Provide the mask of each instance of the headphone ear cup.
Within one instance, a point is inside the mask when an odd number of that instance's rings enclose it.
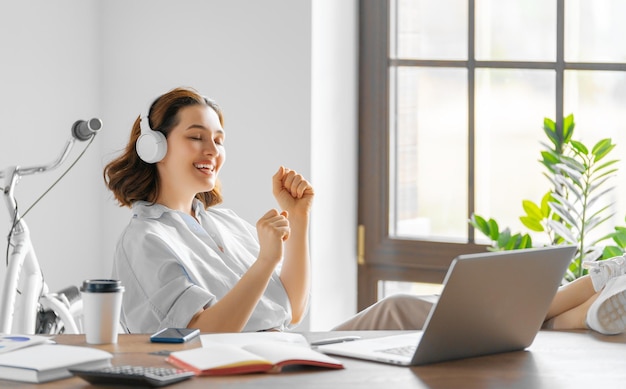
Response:
[[[136,143],[136,150],[140,158],[147,163],[157,163],[163,159],[167,151],[167,142],[163,133],[157,131],[149,130],[142,133]]]

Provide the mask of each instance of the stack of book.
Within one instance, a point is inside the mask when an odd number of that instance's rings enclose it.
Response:
[[[34,383],[41,383],[71,377],[72,373],[68,372],[70,368],[93,369],[111,366],[112,354],[95,348],[73,346],[56,344],[48,337],[36,335],[8,335],[0,334],[0,379]]]

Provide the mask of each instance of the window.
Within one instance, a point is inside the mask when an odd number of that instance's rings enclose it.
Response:
[[[618,150],[626,148],[626,125],[621,118],[620,104],[626,100],[626,47],[620,42],[626,31],[626,2],[621,0],[450,0],[362,0],[361,5],[360,53],[359,258],[359,309],[367,306],[383,295],[385,290],[407,290],[384,284],[390,282],[440,283],[452,259],[458,254],[483,251],[489,242],[476,234],[467,221],[473,213],[496,219],[513,230],[528,232],[519,221],[523,198],[538,202],[550,186],[538,161],[544,134],[542,128],[544,118],[552,118],[560,125],[564,116],[574,114],[576,125],[574,138],[590,144],[607,137],[612,138]],[[626,197],[615,194],[617,201],[615,224],[623,224],[626,213]],[[626,189],[626,173],[622,173],[616,183],[622,194]],[[542,236],[533,236],[536,243],[541,242]]]

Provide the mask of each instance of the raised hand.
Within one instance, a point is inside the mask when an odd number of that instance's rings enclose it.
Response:
[[[287,218],[288,214],[285,210],[280,213],[275,209],[271,209],[257,221],[256,226],[260,245],[259,260],[265,260],[270,261],[276,264],[282,259],[283,253],[283,242],[289,238],[290,228]]]
[[[310,183],[301,175],[294,171],[281,166],[277,172],[273,177],[273,193],[281,209],[286,210],[293,215],[300,215],[304,213],[308,213],[311,207],[314,195],[314,190]]]

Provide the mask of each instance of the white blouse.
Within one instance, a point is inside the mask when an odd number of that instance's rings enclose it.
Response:
[[[151,333],[166,327],[185,327],[197,312],[214,304],[230,291],[259,255],[259,245],[256,229],[231,211],[212,207],[206,210],[200,201],[195,200],[194,207],[197,221],[188,214],[170,209],[162,205],[139,201],[132,205],[132,219],[121,235],[116,248],[112,277],[120,280],[125,288],[121,318],[122,325],[131,333]],[[291,321],[291,307],[285,290],[275,270],[265,291],[243,331],[256,331],[270,329],[285,330]]]

